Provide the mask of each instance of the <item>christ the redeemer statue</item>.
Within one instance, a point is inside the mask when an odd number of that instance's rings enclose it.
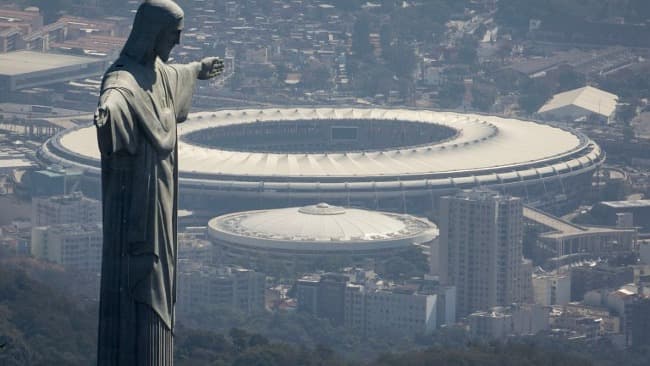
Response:
[[[173,47],[179,43],[184,14],[181,8],[171,0],[145,0],[138,9],[131,33],[121,54],[104,76],[95,122],[101,155],[103,215],[103,253],[101,281],[98,350],[98,365],[142,365],[173,365],[173,336],[176,289],[178,164],[176,124],[186,119],[197,79],[211,79],[223,71],[223,62],[215,57],[183,65],[166,64]]]

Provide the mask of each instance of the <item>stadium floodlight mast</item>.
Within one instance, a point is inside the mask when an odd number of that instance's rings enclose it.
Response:
[[[171,51],[180,41],[184,15],[182,9],[171,0],[145,0],[138,9],[131,33],[119,57],[104,75],[95,122],[101,157],[103,216],[103,247],[97,364],[102,366],[115,365],[162,366],[173,365],[173,335],[176,294],[178,162],[176,124],[186,120],[197,79],[208,80],[223,72],[223,61],[216,57],[208,57],[199,62],[180,65],[167,64]]]

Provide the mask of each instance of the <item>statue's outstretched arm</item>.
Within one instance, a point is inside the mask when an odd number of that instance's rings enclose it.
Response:
[[[186,64],[177,64],[167,65],[170,71],[169,80],[171,84],[172,96],[174,106],[176,113],[176,119],[178,123],[185,121],[191,105],[191,100],[197,80],[205,80],[218,76],[223,70],[223,61],[217,57],[208,57],[199,62],[194,62]]]

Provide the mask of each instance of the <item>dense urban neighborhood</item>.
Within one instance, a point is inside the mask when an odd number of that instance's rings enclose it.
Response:
[[[216,55],[224,62],[224,72],[213,80],[198,82],[188,121],[178,125],[178,229],[175,361],[178,365],[646,365],[650,348],[650,2],[643,0],[372,0],[175,0],[186,11],[182,36],[168,63],[185,63]],[[95,362],[103,241],[100,155],[93,120],[105,70],[119,57],[141,0],[0,0],[0,365],[87,365]]]

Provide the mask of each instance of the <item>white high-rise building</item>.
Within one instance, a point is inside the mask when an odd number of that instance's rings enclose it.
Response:
[[[437,315],[440,298],[435,294],[421,294],[414,291],[384,290],[367,291],[363,285],[347,285],[345,297],[344,324],[349,327],[362,330],[364,334],[370,334],[389,331],[418,334],[428,334],[434,331],[445,319],[437,320]]]
[[[569,274],[545,273],[540,274],[534,273],[532,279],[533,292],[534,298],[534,302],[539,305],[547,306],[554,305],[567,305],[571,300],[571,283]]]
[[[328,319],[334,324],[343,325],[367,335],[379,332],[392,332],[396,334],[429,334],[439,327],[455,323],[455,288],[451,286],[441,286],[436,282],[425,281],[401,285],[397,285],[379,280],[367,280],[362,283],[348,283],[348,275],[336,274],[327,274],[320,276],[306,276],[296,283],[298,310]]]
[[[178,265],[178,303],[177,312],[186,314],[199,310],[205,310],[212,306],[220,306],[237,310],[246,313],[262,312],[265,308],[265,294],[266,276],[261,273],[237,267],[225,267],[198,263],[181,258]]]
[[[95,223],[90,224],[65,224],[49,226],[40,226],[32,229],[31,252],[34,257],[56,263],[61,265],[67,269],[95,273],[99,273],[101,269],[102,243],[102,228],[101,224]]]
[[[90,223],[100,223],[102,219],[102,207],[100,201],[85,197],[80,193],[75,193],[70,195],[49,197],[35,197],[32,201],[32,226],[45,226],[63,224],[70,224],[77,223],[81,224]]]
[[[490,338],[503,338],[510,335],[533,335],[549,328],[549,309],[545,307],[535,304],[525,304],[523,305],[514,305],[506,307],[496,307],[485,311],[481,311],[470,314],[468,317],[470,328],[470,332],[473,337]]]
[[[523,205],[519,198],[501,195],[495,192],[482,190],[472,190],[441,199],[439,248],[438,249],[438,267],[441,283],[455,286],[457,293],[457,315],[463,317],[475,311],[488,309],[495,306],[532,301],[532,288],[531,284],[532,268],[530,262],[523,259],[522,252],[523,228]]]

